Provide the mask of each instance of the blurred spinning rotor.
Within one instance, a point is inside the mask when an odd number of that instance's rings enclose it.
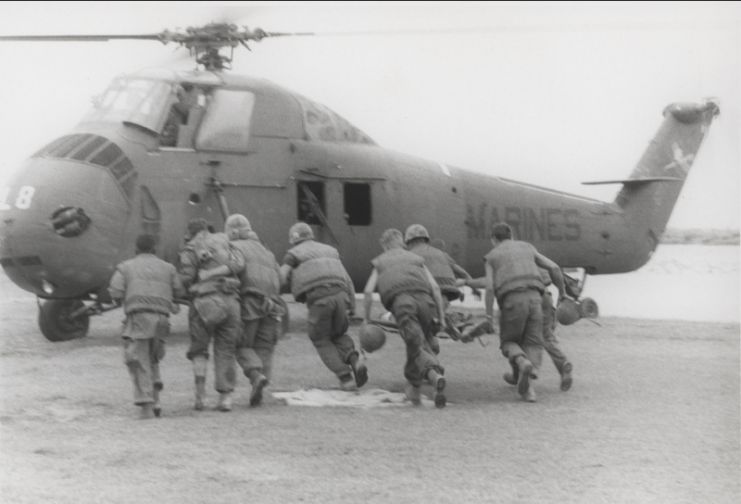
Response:
[[[251,29],[231,23],[210,23],[199,27],[188,27],[183,30],[170,31],[166,30],[159,33],[123,35],[42,35],[0,36],[0,41],[10,42],[15,41],[27,42],[31,41],[96,42],[115,40],[154,40],[167,44],[172,42],[188,49],[198,64],[203,65],[206,70],[220,70],[229,67],[233,57],[233,49],[240,45],[250,50],[247,42],[252,41],[258,42],[267,37],[298,36],[314,35],[308,32],[300,33],[266,32],[260,28]],[[231,52],[229,57],[219,52],[223,48],[229,48]]]

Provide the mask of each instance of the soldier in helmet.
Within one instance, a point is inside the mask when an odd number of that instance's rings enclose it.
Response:
[[[348,311],[355,312],[355,296],[353,284],[339,257],[337,250],[330,246],[315,241],[311,227],[303,222],[298,222],[289,229],[289,242],[292,248],[288,250],[280,267],[282,284],[290,284],[292,293],[297,301],[306,303],[308,308],[309,337],[323,362],[338,377],[342,390],[353,390],[364,385],[368,379],[367,369],[351,338],[346,334],[349,326]]]
[[[490,324],[493,320],[493,304],[495,295],[501,312],[500,319],[500,349],[509,362],[517,376],[518,393],[528,402],[535,402],[535,392],[530,382],[530,378],[536,378],[542,360],[543,338],[543,326],[542,295],[546,289],[541,276],[540,268],[547,270],[549,277],[559,292],[559,303],[565,296],[563,276],[557,264],[541,254],[530,243],[513,240],[511,228],[504,222],[493,225],[491,239],[494,247],[485,257],[486,311]],[[480,278],[467,282],[473,286],[477,286]]]
[[[456,278],[471,280],[472,276],[461,267],[446,253],[430,244],[430,237],[426,228],[420,224],[413,224],[407,228],[404,238],[407,249],[425,259],[425,264],[440,288],[447,309],[449,302],[462,298],[462,293],[457,285]]]
[[[459,278],[465,281],[471,280],[471,276],[446,253],[430,244],[430,237],[426,228],[420,224],[413,224],[407,228],[404,238],[407,249],[423,258],[427,267],[440,288],[446,312],[451,301],[462,299],[462,294],[455,281]],[[451,324],[447,324],[448,330],[455,331]],[[453,334],[454,338],[458,339],[459,335]],[[433,344],[434,351],[437,345]]]
[[[421,257],[404,249],[404,237],[398,229],[387,229],[379,240],[385,252],[372,260],[373,270],[365,287],[364,316],[365,324],[370,320],[373,292],[378,289],[383,306],[394,315],[407,350],[407,358],[404,374],[408,382],[406,393],[410,401],[417,406],[421,403],[420,385],[425,381],[434,387],[434,400],[436,407],[443,408],[446,404],[445,388],[446,382],[443,376],[443,369],[430,345],[430,340],[444,321],[444,306],[440,289]]]
[[[241,326],[239,292],[240,282],[237,277],[245,267],[241,254],[235,252],[224,233],[211,234],[204,219],[193,219],[188,224],[187,243],[181,251],[178,273],[192,300],[189,316],[191,344],[186,356],[192,361],[196,388],[195,409],[201,411],[204,407],[206,377],[210,343],[213,339],[215,387],[219,395],[218,410],[226,412],[232,409],[232,394],[236,383],[235,362],[236,344]],[[217,267],[229,264],[228,272]]]
[[[165,340],[169,333],[169,313],[179,313],[179,308],[173,299],[184,295],[182,284],[174,266],[154,256],[155,240],[152,235],[142,234],[136,240],[136,257],[119,264],[110,282],[109,292],[116,305],[123,303],[126,316],[123,331],[125,361],[134,385],[134,403],[141,407],[141,418],[145,419],[160,415],[159,393],[163,387],[158,365],[165,353]]]
[[[552,283],[549,270],[539,267],[542,282],[544,286],[544,291],[542,297],[542,312],[543,316],[542,331],[542,343],[543,347],[549,355],[560,375],[560,389],[565,392],[569,390],[573,381],[572,374],[573,366],[561,348],[560,344],[554,333],[556,322],[556,313],[551,292],[548,288]],[[516,365],[510,361],[513,371],[504,373],[503,377],[505,381],[511,385],[518,385],[519,371]],[[467,281],[467,285],[483,288],[486,286],[486,277]]]
[[[241,214],[233,214],[225,221],[225,231],[231,243],[240,253],[245,265],[239,276],[240,282],[241,317],[243,325],[241,335],[237,343],[237,361],[250,381],[252,386],[249,405],[256,406],[261,403],[263,388],[268,384],[271,374],[273,351],[278,338],[281,318],[284,314],[280,299],[280,284],[279,267],[272,252],[265,247],[251,227],[249,220]],[[211,275],[228,274],[230,270],[227,264],[209,271]]]

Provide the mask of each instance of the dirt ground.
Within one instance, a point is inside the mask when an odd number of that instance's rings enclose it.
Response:
[[[0,277],[1,497],[2,503],[244,503],[481,503],[485,502],[538,503],[740,503],[740,457],[739,325],[607,318],[599,320],[601,328],[584,320],[556,331],[575,368],[573,389],[560,393],[557,373],[547,358],[537,387],[538,403],[524,403],[500,377],[507,367],[493,336],[486,338],[487,346],[443,341],[441,356],[449,383],[447,409],[405,407],[368,409],[289,407],[268,394],[264,406],[248,408],[248,380],[240,378],[234,412],[194,411],[192,371],[185,356],[188,340],[185,313],[175,316],[164,365],[163,418],[138,421],[118,336],[122,315],[119,310],[94,319],[87,339],[55,344],[45,341],[36,327],[36,300]],[[273,382],[266,391],[291,391],[310,387],[331,388],[337,385],[305,336],[305,306],[291,304],[292,330],[277,346]],[[370,381],[366,387],[402,391],[403,346],[399,337],[391,334],[384,348],[369,356]],[[209,390],[209,406],[215,406],[217,394]]]

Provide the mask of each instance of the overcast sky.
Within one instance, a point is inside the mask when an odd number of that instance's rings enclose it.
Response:
[[[456,166],[611,201],[619,186],[582,186],[582,181],[624,178],[630,173],[662,121],[662,108],[675,101],[698,101],[711,96],[720,99],[721,110],[689,176],[669,226],[683,228],[739,228],[741,69],[741,6],[737,3],[536,3],[344,4],[277,5],[267,2],[245,8],[243,2],[224,7],[185,3],[68,3],[35,4],[4,2],[0,3],[0,34],[126,34],[149,33],[226,19],[268,31],[310,31],[335,35],[268,39],[236,53],[234,71],[268,79],[329,106],[387,148]],[[113,76],[163,64],[192,69],[185,50],[144,40],[100,43],[5,43],[1,45],[0,186],[17,166],[36,149],[70,130],[89,108],[91,97],[103,91]],[[373,36],[356,32],[380,32]]]

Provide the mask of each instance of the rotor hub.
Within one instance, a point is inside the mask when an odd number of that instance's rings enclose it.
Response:
[[[188,49],[195,58],[197,63],[202,65],[208,70],[218,70],[229,67],[233,54],[227,56],[220,53],[220,49],[227,48],[232,50],[241,44],[249,50],[248,41],[254,41],[258,42],[269,35],[263,29],[257,28],[253,30],[228,23],[212,23],[201,27],[189,27],[182,31],[173,32],[166,30],[160,34],[160,40],[164,43],[174,42]]]

